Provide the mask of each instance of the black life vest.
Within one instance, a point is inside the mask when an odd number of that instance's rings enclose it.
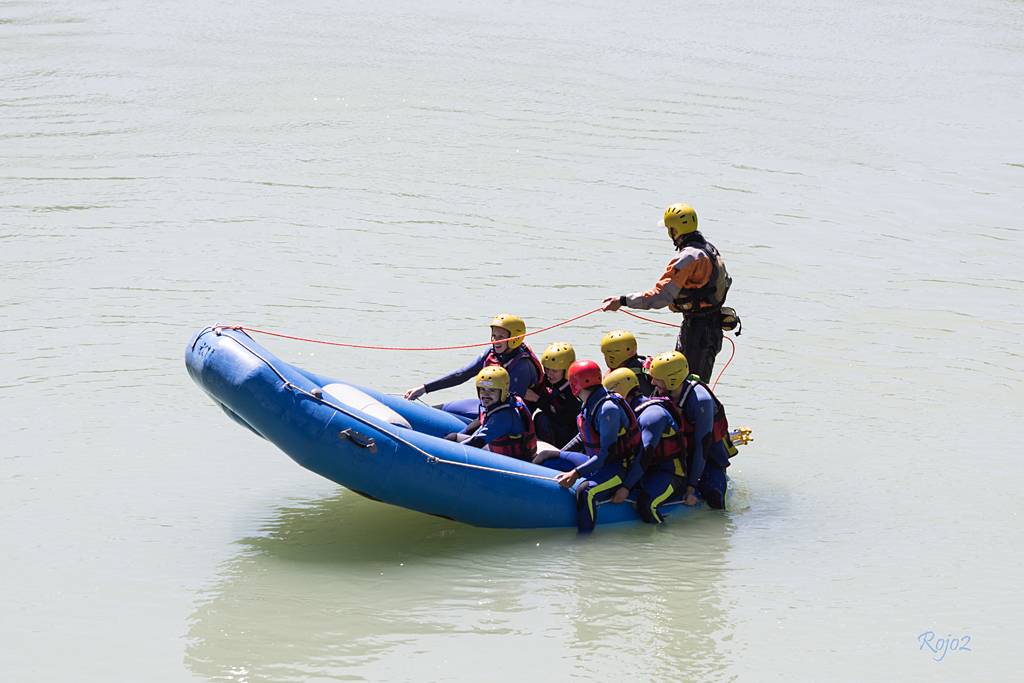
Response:
[[[568,380],[564,379],[556,385],[552,385],[545,379],[541,388],[540,395],[546,397],[546,404],[542,411],[558,421],[570,420],[575,424],[575,419],[581,408],[581,402],[572,392]]]
[[[652,462],[658,463],[675,459],[682,460],[686,453],[686,443],[684,433],[680,426],[683,422],[679,410],[668,397],[659,396],[643,400],[635,408],[635,412],[638,418],[646,410],[652,406],[659,405],[667,411],[673,420],[664,429],[654,453]]]
[[[654,387],[649,376],[646,365],[649,360],[647,356],[641,356],[637,355],[624,362],[620,367],[624,367],[633,371],[636,376],[639,385],[638,389],[641,394],[645,396],[649,396],[654,392]]]
[[[528,345],[524,343],[515,349],[506,360],[502,361],[495,352],[492,346],[484,360],[484,367],[495,365],[500,365],[507,370],[516,362],[520,359],[524,357],[534,366],[536,373],[536,379],[528,388],[537,392],[540,388],[545,378],[545,373],[542,364]]]
[[[713,457],[709,447],[725,439],[726,452],[730,458],[737,452],[729,437],[729,428],[725,408],[705,382],[692,376],[684,381],[684,389],[679,400],[675,405],[678,409],[686,445],[687,459],[691,458],[695,450],[695,429],[693,423],[686,419],[684,405],[686,400],[694,388],[699,385],[705,389],[714,401],[715,407],[710,443],[705,453],[705,458]]]
[[[512,395],[507,402],[493,406],[487,410],[479,409],[479,423],[482,428],[488,419],[502,410],[514,410],[519,414],[523,427],[523,432],[516,434],[507,434],[491,442],[488,447],[492,452],[525,461],[531,461],[537,453],[537,439],[533,421],[530,411],[518,396]]]
[[[712,272],[706,284],[698,288],[681,290],[669,307],[672,311],[697,314],[707,311],[717,311],[725,302],[732,280],[727,270],[724,262],[718,250],[699,233],[695,233],[693,237],[685,244],[683,248],[691,247],[702,251],[708,258],[712,265]]]

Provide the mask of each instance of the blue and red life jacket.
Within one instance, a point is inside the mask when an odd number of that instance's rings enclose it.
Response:
[[[485,425],[488,418],[503,410],[515,410],[519,415],[523,428],[522,432],[515,434],[507,434],[492,441],[488,446],[491,452],[521,460],[530,461],[537,455],[537,439],[531,412],[518,396],[513,395],[504,403],[496,404],[486,410],[481,407],[478,418],[481,428]]]
[[[698,288],[681,290],[669,305],[670,310],[688,315],[711,311],[718,311],[723,305],[732,283],[732,279],[727,270],[719,251],[698,232],[695,232],[687,240],[683,248],[694,248],[704,253],[712,265],[712,271],[706,284]]]
[[[608,391],[604,396],[598,399],[593,406],[592,415],[597,416],[604,401],[612,401],[628,416],[629,426],[620,429],[616,443],[609,448],[606,463],[611,464],[629,460],[642,449],[642,439],[641,434],[636,416],[626,401],[619,395]],[[600,432],[592,424],[592,418],[588,419],[587,411],[585,407],[577,417],[577,427],[583,441],[585,452],[588,456],[598,454],[601,449]]]
[[[714,394],[706,383],[691,375],[684,383],[684,388],[679,400],[674,406],[678,412],[686,444],[687,458],[691,457],[695,450],[695,432],[694,425],[685,418],[684,404],[689,395],[696,386],[702,386],[708,393],[714,402],[715,406],[710,443],[706,444],[708,451],[704,457],[710,457],[710,446],[726,439],[726,450],[730,458],[737,451],[728,438],[729,426],[724,406]]]
[[[497,353],[491,348],[484,360],[484,367],[496,365],[500,365],[508,370],[510,366],[521,358],[525,356],[529,362],[533,365],[536,371],[536,378],[533,384],[529,387],[537,393],[545,377],[544,369],[540,361],[527,344],[523,343],[512,352],[507,359],[503,361],[499,358]]]
[[[652,463],[658,463],[677,459],[681,461],[687,453],[686,442],[683,429],[679,426],[684,424],[679,410],[668,397],[658,396],[641,401],[635,408],[635,412],[638,418],[647,409],[657,404],[667,411],[675,423],[669,422],[665,427],[653,454]]]

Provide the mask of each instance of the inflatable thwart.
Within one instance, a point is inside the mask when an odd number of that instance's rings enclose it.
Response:
[[[462,420],[441,410],[363,387],[317,375],[280,360],[239,329],[208,326],[195,334],[186,348],[185,361],[190,376],[233,420],[276,445],[301,466],[369,498],[477,526],[505,528],[576,527],[575,491],[563,489],[553,479],[557,471],[445,440],[443,436],[466,426]],[[640,519],[631,502],[601,504],[598,515],[599,525]],[[690,513],[702,506],[687,507],[677,501],[667,504],[673,515]]]

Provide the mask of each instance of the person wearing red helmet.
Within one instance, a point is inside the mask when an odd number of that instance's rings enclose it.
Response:
[[[577,420],[578,432],[577,439],[582,443],[583,453],[564,450],[554,453],[557,457],[548,460],[543,464],[564,471],[555,478],[562,487],[568,488],[580,480],[576,490],[579,531],[584,532],[592,531],[596,523],[597,503],[610,498],[623,481],[630,462],[641,448],[640,430],[633,411],[622,397],[605,389],[602,385],[601,368],[592,360],[579,360],[570,365],[567,373],[571,391],[582,401],[582,408]]]

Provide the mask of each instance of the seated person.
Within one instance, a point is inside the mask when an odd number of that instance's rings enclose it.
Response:
[[[510,393],[522,397],[528,389],[539,386],[544,373],[541,363],[523,340],[527,330],[523,319],[510,314],[500,314],[490,322],[492,345],[468,365],[438,379],[408,390],[403,396],[409,400],[414,400],[425,394],[459,385],[474,377],[483,367],[496,366],[504,367],[510,376]],[[480,406],[477,399],[464,399],[446,403],[440,406],[443,410],[459,416],[468,422],[477,416]]]
[[[487,449],[498,454],[530,462],[537,453],[537,440],[530,411],[519,397],[509,393],[510,379],[508,372],[502,366],[487,366],[479,372],[475,382],[477,389],[480,407],[477,419],[470,423],[462,432],[448,434],[446,438],[467,445]]]
[[[681,488],[684,476],[685,442],[679,419],[668,397],[645,397],[640,393],[635,375],[629,368],[619,368],[606,375],[602,383],[605,388],[624,397],[636,414],[640,428],[642,447],[640,454],[629,465],[620,487],[616,489],[611,499],[614,504],[624,501],[631,491],[635,494],[636,508],[644,521],[650,523],[662,523],[661,506],[672,498]]]
[[[584,449],[583,453],[568,451],[555,452],[555,457],[547,459],[544,465],[565,470],[555,478],[562,487],[569,488],[579,479],[584,479],[576,489],[578,529],[582,532],[592,531],[596,523],[597,503],[610,497],[621,484],[626,472],[626,465],[640,449],[641,442],[639,428],[635,416],[623,398],[606,390],[601,384],[601,370],[595,362],[587,360],[573,362],[568,371],[568,379],[573,392],[582,401],[582,408],[577,420],[578,430]]]
[[[635,337],[630,331],[616,330],[605,335],[601,341],[601,350],[609,370],[613,370],[624,367],[633,370],[637,376],[640,392],[643,396],[650,396],[654,390],[645,367],[648,357],[637,355],[637,342]]]
[[[540,358],[545,374],[544,379],[536,391],[532,389],[527,391],[524,397],[528,405],[537,409],[534,417],[538,439],[560,448],[564,447],[577,433],[576,419],[581,407],[580,400],[573,395],[566,376],[567,369],[575,360],[575,351],[570,344],[562,342],[554,342],[547,347]]]
[[[725,470],[729,465],[729,458],[737,452],[729,437],[729,429],[724,407],[706,384],[691,373],[685,356],[677,351],[655,355],[650,365],[650,373],[658,395],[667,397],[679,420],[685,439],[687,470],[683,503],[694,506],[698,501],[697,493],[714,509],[725,508],[728,480]]]

